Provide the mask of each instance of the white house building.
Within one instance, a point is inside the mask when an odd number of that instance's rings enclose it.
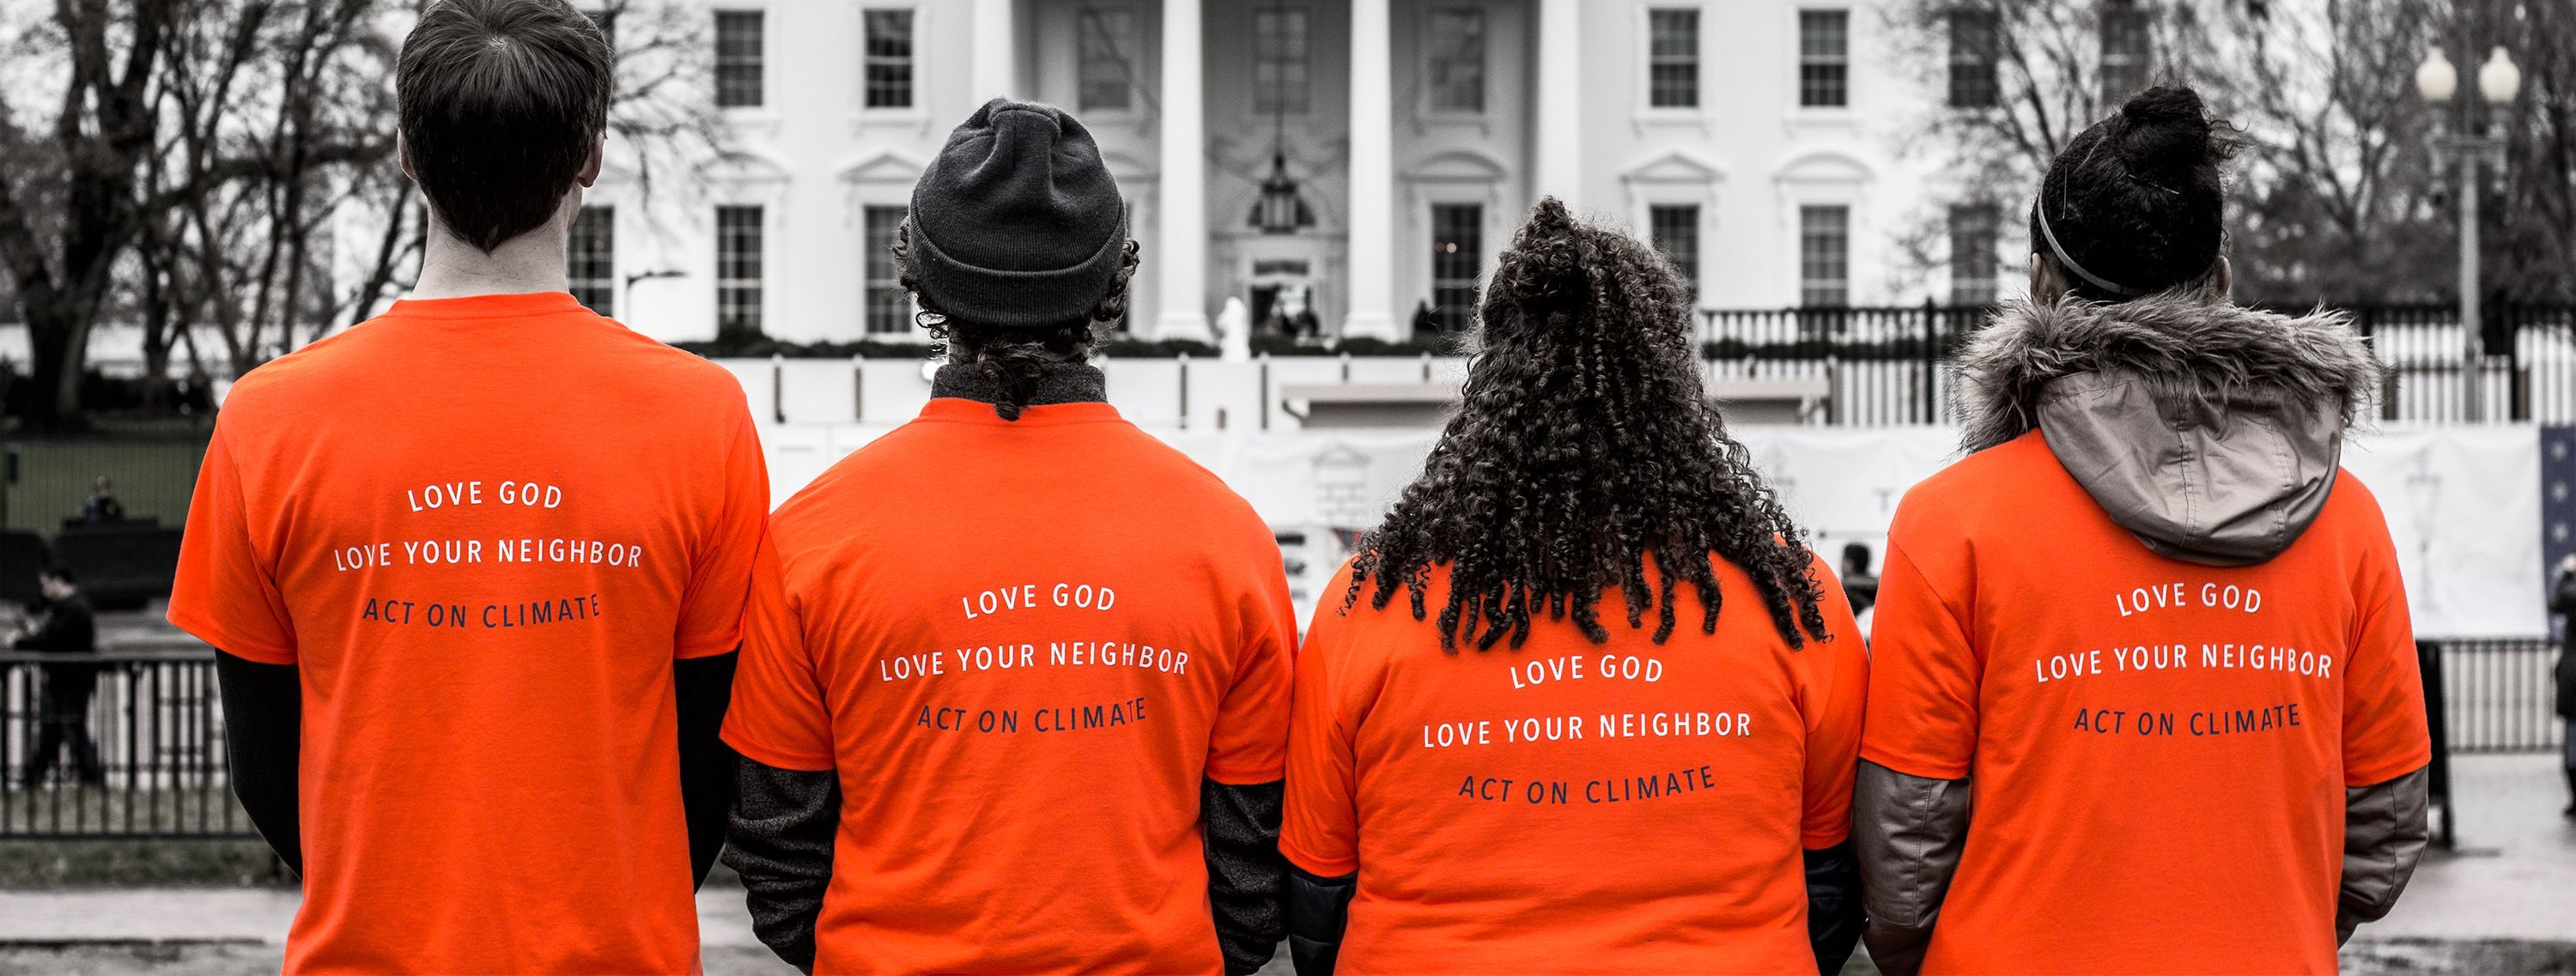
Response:
[[[1446,328],[1465,323],[1481,281],[1532,203],[1548,193],[1649,236],[1692,278],[1703,307],[1884,304],[1993,294],[1999,224],[1991,209],[1962,208],[1947,274],[1904,274],[1898,237],[1947,205],[1936,153],[1906,153],[1902,133],[1944,96],[1892,71],[1875,0],[709,0],[716,100],[734,136],[728,151],[681,191],[643,202],[613,168],[594,193],[573,242],[576,293],[639,329],[665,339],[703,339],[730,328],[796,341],[918,338],[885,249],[915,180],[951,128],[987,98],[1003,94],[1068,107],[1089,127],[1131,203],[1131,232],[1144,247],[1128,327],[1140,337],[1205,339],[1228,298],[1242,298],[1257,323],[1302,322],[1325,334],[1402,339],[1422,320]]]

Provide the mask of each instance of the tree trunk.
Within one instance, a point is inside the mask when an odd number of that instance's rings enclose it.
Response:
[[[78,353],[85,345],[90,330],[84,316],[58,308],[26,308],[26,314],[32,360],[28,394],[28,414],[24,419],[26,430],[47,433],[81,429],[85,424],[85,414],[80,407],[83,357]]]

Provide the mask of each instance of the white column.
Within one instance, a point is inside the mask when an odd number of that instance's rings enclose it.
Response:
[[[1541,0],[1537,25],[1536,124],[1531,201],[1554,194],[1570,208],[1579,207],[1581,171],[1580,96],[1581,76],[1579,64],[1581,15],[1578,0]]]
[[[1161,29],[1161,102],[1158,198],[1159,216],[1153,250],[1158,252],[1159,310],[1154,334],[1159,338],[1214,342],[1205,302],[1207,236],[1202,55],[1201,0],[1164,0]]]
[[[1018,79],[1014,0],[973,0],[972,94],[977,104],[995,97],[1021,97]]]
[[[1351,0],[1349,180],[1348,313],[1341,328],[1343,337],[1370,337],[1392,340],[1398,337],[1393,294],[1394,214],[1392,152],[1392,95],[1389,0]]]

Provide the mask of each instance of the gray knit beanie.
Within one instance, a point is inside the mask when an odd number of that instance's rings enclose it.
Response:
[[[1127,232],[1124,200],[1087,129],[1072,116],[1052,106],[997,98],[985,104],[955,130],[915,186],[909,216],[909,258],[915,282],[928,303],[961,321],[1002,328],[1046,327],[1083,320],[1112,286],[1122,261]]]

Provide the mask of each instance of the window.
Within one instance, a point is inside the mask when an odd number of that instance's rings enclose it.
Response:
[[[2147,12],[2134,0],[2103,0],[2100,10],[2101,72],[2101,96],[2105,106],[2117,106],[2148,84],[2149,26]]]
[[[1431,108],[1436,111],[1482,113],[1485,102],[1485,22],[1483,10],[1475,8],[1434,10],[1431,15],[1429,35],[1431,43],[1430,80]]]
[[[1255,12],[1255,112],[1302,113],[1308,111],[1308,58],[1307,13],[1304,9],[1274,8]]]
[[[759,11],[717,11],[716,16],[716,104],[720,107],[757,107],[763,104],[764,44],[763,13]]]
[[[1807,107],[1845,107],[1848,103],[1848,62],[1849,16],[1846,10],[1803,10],[1799,12],[1800,35],[1800,105]]]
[[[1950,49],[1948,87],[1948,103],[1953,108],[1989,108],[1999,103],[1997,68],[2000,52],[1999,16],[1992,10],[1963,9],[1954,11],[1949,15]]]
[[[876,334],[907,333],[913,325],[910,298],[902,286],[891,250],[898,228],[908,213],[904,206],[872,206],[863,207],[865,332]]]
[[[1436,204],[1431,207],[1432,239],[1432,318],[1440,332],[1455,332],[1468,328],[1473,323],[1481,256],[1481,204]]]
[[[567,267],[570,291],[577,301],[600,315],[613,317],[615,288],[614,249],[614,209],[609,206],[582,206],[571,226],[568,241]]]
[[[1808,307],[1840,308],[1849,304],[1849,207],[1840,205],[1801,206],[1801,245],[1800,249],[1801,305]]]
[[[1079,29],[1079,106],[1085,110],[1125,110],[1131,107],[1132,73],[1127,54],[1133,27],[1133,12],[1124,9],[1086,8],[1080,12]]]
[[[1695,305],[1699,284],[1700,208],[1696,205],[1656,205],[1649,208],[1649,224],[1651,241],[1656,250],[1680,272],[1688,286],[1690,299]]]
[[[1996,204],[1959,204],[1949,209],[1950,226],[1951,302],[1956,305],[1988,305],[1996,301],[1998,280],[1998,236],[2001,220],[2000,209]]]
[[[756,206],[721,206],[717,208],[717,325],[719,339],[760,335],[763,325],[763,208]]]
[[[1659,108],[1690,108],[1699,106],[1699,12],[1691,8],[1649,11],[1649,106]]]
[[[864,12],[865,38],[865,106],[869,108],[910,108],[913,104],[913,11],[908,9],[871,9]]]

